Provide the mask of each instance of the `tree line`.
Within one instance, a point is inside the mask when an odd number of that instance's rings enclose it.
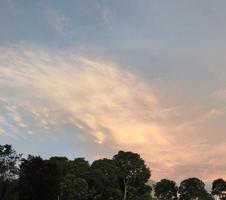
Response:
[[[226,200],[226,182],[222,179],[216,179],[212,185],[212,189],[209,194],[205,188],[205,184],[199,178],[189,178],[181,182],[179,186],[172,180],[163,179],[156,183],[152,188],[148,182],[151,176],[151,172],[139,154],[131,152],[120,151],[110,159],[99,159],[94,161],[91,165],[83,158],[77,158],[70,160],[65,157],[52,157],[48,160],[44,159],[39,156],[34,156],[30,155],[26,158],[22,158],[22,154],[17,154],[11,145],[0,145],[0,200],[155,200],[212,200],[216,197],[221,200]],[[154,192],[154,196],[150,195]]]

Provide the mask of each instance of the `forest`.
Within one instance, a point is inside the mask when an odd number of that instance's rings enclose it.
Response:
[[[215,199],[226,200],[226,182],[222,179],[217,179],[213,181],[211,191],[206,191],[204,181],[194,177],[185,179],[181,183],[177,183],[173,180],[163,179],[153,184],[149,184],[151,179],[151,170],[139,154],[132,152],[120,151],[110,159],[105,158],[96,160],[90,164],[85,158],[77,158],[70,160],[66,157],[52,157],[47,160],[37,156],[30,155],[25,159],[23,155],[16,152],[11,145],[5,144],[0,146],[0,200],[211,200]]]

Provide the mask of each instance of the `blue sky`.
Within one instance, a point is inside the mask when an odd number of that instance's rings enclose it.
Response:
[[[27,0],[1,0],[0,6],[0,143],[11,143],[19,152],[37,154],[47,157],[51,155],[65,155],[69,157],[86,156],[90,161],[102,157],[110,157],[120,149],[140,152],[153,171],[153,179],[159,179],[164,177],[179,180],[189,176],[197,176],[208,181],[218,177],[224,177],[226,160],[222,159],[226,148],[225,126],[226,114],[226,69],[225,65],[226,21],[226,2],[222,0],[213,1],[207,0],[174,0],[170,1],[142,0],[138,1],[134,0],[70,0],[66,1],[54,0],[41,1]]]

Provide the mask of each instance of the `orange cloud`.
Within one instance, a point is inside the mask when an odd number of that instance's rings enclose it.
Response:
[[[216,120],[223,117],[225,112],[219,113],[219,108],[214,109],[208,105],[177,105],[177,101],[170,107],[162,104],[152,88],[158,89],[153,85],[148,85],[144,80],[119,66],[105,61],[95,60],[79,56],[71,52],[63,51],[52,51],[35,47],[16,46],[1,49],[0,59],[0,102],[17,107],[12,110],[8,110],[8,114],[17,125],[13,128],[19,127],[27,131],[27,136],[37,134],[38,129],[53,134],[56,127],[72,127],[76,130],[80,129],[83,134],[78,137],[85,142],[88,136],[93,139],[93,145],[101,145],[105,148],[111,148],[114,152],[120,149],[125,149],[139,152],[147,161],[153,171],[154,178],[158,179],[164,177],[179,179],[195,175],[208,179],[214,177],[208,174],[209,170],[217,176],[223,173],[221,167],[226,161],[222,161],[217,165],[218,160],[215,155],[221,155],[225,150],[224,139],[219,147],[210,140],[213,133],[211,128],[217,127]],[[31,124],[21,115],[21,110],[30,114],[34,120]],[[0,134],[4,131],[0,117]],[[213,124],[208,130],[203,127]],[[97,151],[99,156],[106,154]],[[17,94],[16,98],[12,94]]]

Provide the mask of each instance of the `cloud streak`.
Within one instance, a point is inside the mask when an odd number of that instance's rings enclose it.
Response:
[[[206,104],[200,108],[200,102],[192,105],[177,105],[165,106],[155,92],[157,88],[153,85],[149,85],[142,79],[114,64],[107,61],[83,57],[69,51],[55,51],[32,46],[20,45],[9,47],[0,47],[0,107],[1,111],[0,120],[0,136],[4,135],[13,139],[25,139],[34,135],[40,135],[57,139],[57,134],[64,134],[67,138],[67,130],[72,130],[76,141],[88,146],[93,145],[94,151],[88,153],[93,157],[110,155],[102,151],[113,153],[120,149],[125,149],[140,152],[153,170],[154,178],[169,177],[178,180],[192,175],[196,175],[207,180],[219,175],[223,176],[225,172],[222,166],[226,165],[226,160],[218,159],[225,151],[226,145],[225,138],[221,139],[222,128],[215,136],[215,142],[210,141],[213,137],[213,129],[218,130],[218,127],[223,126],[222,121],[225,117],[225,111],[222,107],[213,109],[213,105]]]

